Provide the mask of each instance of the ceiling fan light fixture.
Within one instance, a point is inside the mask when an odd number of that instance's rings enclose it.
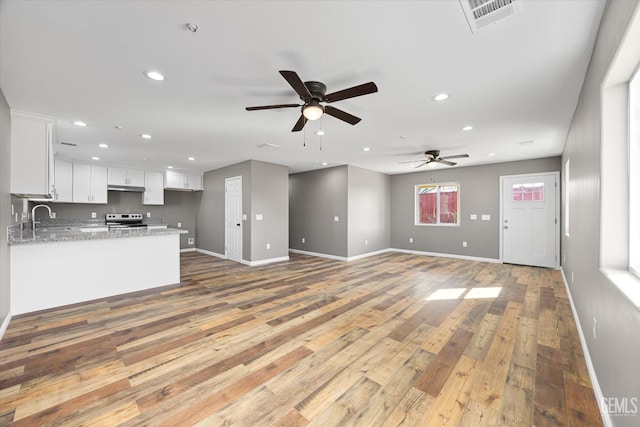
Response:
[[[316,102],[312,102],[304,107],[302,111],[304,116],[308,120],[317,120],[323,115],[324,111],[323,107]]]
[[[436,168],[438,166],[438,162],[434,161],[432,161],[428,163],[427,166],[431,168]]]

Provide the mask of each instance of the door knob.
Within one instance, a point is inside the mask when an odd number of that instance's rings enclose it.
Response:
[[[504,229],[508,229],[508,225],[507,227],[505,224]]]
[[[238,228],[241,224],[239,223],[237,223]]]

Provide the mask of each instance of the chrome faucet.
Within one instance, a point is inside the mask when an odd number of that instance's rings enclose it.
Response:
[[[35,213],[36,209],[40,207],[44,207],[48,210],[49,214],[49,218],[52,218],[52,213],[51,208],[47,205],[40,204],[33,207],[32,210],[31,214],[32,220],[32,230],[34,230],[35,232],[36,226],[36,220]]]

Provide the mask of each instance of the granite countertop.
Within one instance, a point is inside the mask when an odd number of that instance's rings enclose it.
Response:
[[[19,227],[11,226],[8,229],[8,245],[14,245],[53,242],[78,241],[153,236],[172,234],[187,234],[188,230],[168,228],[151,228],[153,229],[141,228],[119,229],[108,230],[104,223],[100,223],[85,224],[51,225],[45,225],[41,228],[36,227],[35,231],[29,227],[23,230]]]

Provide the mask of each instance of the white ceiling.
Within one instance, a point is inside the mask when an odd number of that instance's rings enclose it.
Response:
[[[56,152],[62,157],[89,162],[92,156],[100,156],[100,163],[162,171],[170,164],[180,170],[205,171],[252,159],[287,165],[292,173],[321,167],[348,164],[391,174],[413,172],[415,165],[398,162],[419,159],[426,149],[441,149],[441,156],[468,153],[471,157],[457,161],[462,166],[560,155],[581,88],[604,6],[600,0],[518,0],[520,12],[472,34],[459,1],[174,1],[134,0],[122,1],[0,0],[0,87],[12,109],[57,118]],[[374,80],[380,92],[331,104],[363,119],[355,127],[328,116],[307,124],[303,132],[290,132],[300,114],[296,108],[247,112],[247,106],[300,102],[298,97],[277,70],[296,70],[302,79],[323,81],[331,92]],[[168,76],[165,82],[150,81],[142,73],[153,68]],[[451,97],[437,104],[430,97],[444,91]],[[196,34],[184,28],[187,22],[199,25]],[[267,142],[280,147],[269,151],[258,147]],[[88,122],[86,129],[72,125],[74,119]],[[154,137],[147,143],[138,136],[146,132]],[[58,144],[60,140],[78,144],[73,148]],[[322,138],[314,134],[321,127],[327,133]],[[460,130],[465,125],[475,126],[470,132]],[[107,150],[98,147],[99,142],[111,145]]]

